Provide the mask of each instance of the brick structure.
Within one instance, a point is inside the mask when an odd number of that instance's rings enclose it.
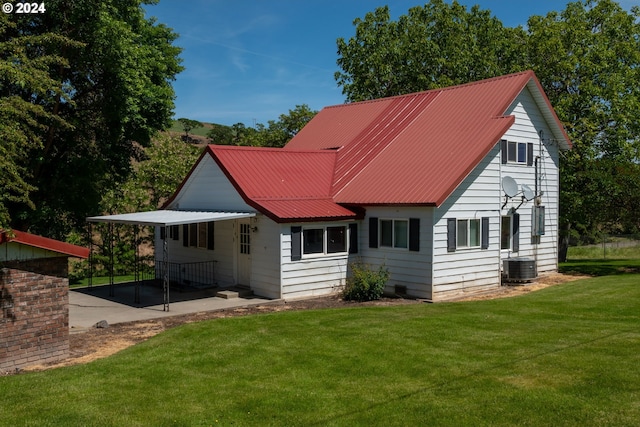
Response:
[[[88,258],[88,249],[19,231],[14,231],[10,234],[0,229],[0,373],[13,371],[32,365],[61,361],[69,356],[68,269],[68,257]]]
[[[10,371],[34,364],[58,361],[68,357],[69,352],[67,256],[19,261],[4,262],[0,274],[0,306],[2,310],[0,317],[0,370]]]

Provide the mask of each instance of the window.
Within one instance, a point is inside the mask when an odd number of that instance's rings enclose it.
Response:
[[[457,222],[457,248],[471,248],[480,246],[480,219],[459,219]]]
[[[518,142],[512,141],[501,140],[502,162],[504,164],[508,163],[525,164],[529,166],[533,165],[533,152],[534,147],[533,143]]]
[[[248,255],[250,254],[250,245],[251,235],[250,224],[246,223],[240,223],[240,231],[239,235],[240,239],[239,245],[240,253]]]
[[[198,223],[198,242],[197,247],[202,248],[207,248],[207,223]]]
[[[194,247],[212,250],[214,249],[214,222],[206,222],[202,223],[184,224],[182,232],[183,236],[183,247]],[[178,240],[178,230],[177,228],[171,232],[173,232],[173,238]]]
[[[291,227],[291,258],[293,262],[302,259],[303,255],[314,256],[347,252],[347,240],[352,239],[350,244],[349,251],[357,251],[357,224],[349,224],[350,235],[347,234],[347,226],[333,226],[310,228],[303,228],[299,226],[295,226]]]
[[[338,227],[327,227],[327,253],[337,253],[346,252],[346,230],[344,226],[340,226]]]
[[[480,219],[465,219],[447,218],[447,252],[454,252],[459,248],[475,248],[488,249],[489,245],[490,217],[484,217]]]
[[[383,247],[404,248],[404,249],[408,248],[408,242],[409,238],[408,233],[409,228],[408,221],[403,219],[401,220],[382,219],[380,222],[380,246]]]
[[[511,249],[511,216],[502,216],[501,221],[501,249],[506,250]]]
[[[312,254],[320,254],[324,253],[324,229],[320,228],[316,229],[303,229],[303,254],[307,255]]]
[[[519,214],[515,213],[510,216],[501,216],[501,250],[510,250],[514,252],[519,252]]]

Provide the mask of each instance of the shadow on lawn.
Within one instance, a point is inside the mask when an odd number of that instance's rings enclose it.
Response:
[[[594,276],[602,276],[626,274],[640,274],[640,260],[628,259],[586,259],[582,260],[570,260],[559,265],[559,272],[565,274],[578,274]]]

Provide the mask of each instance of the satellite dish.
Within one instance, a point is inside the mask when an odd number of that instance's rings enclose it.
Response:
[[[535,194],[533,190],[528,186],[526,185],[522,185],[521,188],[522,189],[523,197],[528,201],[532,200],[535,196]]]
[[[518,193],[518,185],[516,181],[512,177],[508,176],[504,176],[502,180],[502,187],[505,194],[509,197],[513,197],[517,195]]]

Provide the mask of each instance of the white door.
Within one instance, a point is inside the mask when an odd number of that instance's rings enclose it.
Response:
[[[251,270],[251,229],[249,219],[238,220],[237,235],[237,243],[238,241],[237,250],[237,280],[240,285],[250,286]]]

